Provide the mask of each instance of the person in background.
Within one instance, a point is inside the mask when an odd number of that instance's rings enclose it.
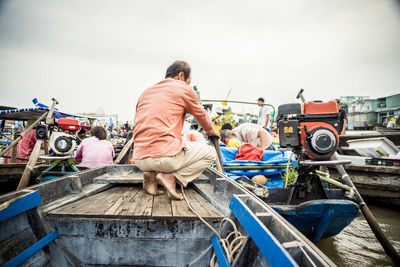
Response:
[[[226,129],[220,131],[221,139],[221,141],[229,147],[235,148],[239,148],[242,144],[238,138],[233,132],[232,134],[232,130]]]
[[[258,102],[258,106],[260,106],[260,108],[258,118],[258,122],[257,124],[268,131],[269,133],[270,131],[270,115],[268,107],[264,106],[264,98],[260,97],[257,101]]]
[[[220,136],[215,130],[211,120],[202,106],[196,93],[189,85],[191,80],[191,69],[187,62],[181,61],[175,61],[166,71],[165,79],[145,90],[139,98],[137,103],[134,123],[134,157],[136,166],[144,172],[143,189],[151,195],[163,194],[157,188],[157,183],[161,184],[166,190],[170,197],[177,200],[182,200],[183,196],[176,191],[176,181],[186,187],[188,183],[195,179],[209,166],[216,160],[216,153],[214,148],[202,142],[183,142],[182,133],[186,112],[192,114],[208,136]]]
[[[347,117],[345,109],[340,106],[340,100],[338,99],[336,99],[336,102],[338,106],[339,120],[340,122],[338,131],[339,135],[343,135],[347,127]]]
[[[124,124],[126,131],[130,132],[128,131],[130,131],[129,121],[125,121],[127,122]]]
[[[247,143],[252,145],[256,147],[262,148],[264,150],[270,147],[272,144],[273,139],[270,133],[259,125],[250,123],[245,123],[240,125],[232,130],[225,129],[220,132],[221,137],[221,141],[227,145],[233,147],[238,143],[232,140],[238,139],[242,143]]]
[[[395,117],[388,119],[388,122],[386,128],[395,128],[396,126],[396,121],[398,117],[397,118]]]
[[[30,156],[32,152],[37,140],[36,137],[36,130],[32,129],[18,142],[17,147],[16,157],[21,159],[16,159],[16,163],[27,163]],[[28,120],[26,129],[27,128],[36,121],[34,120]],[[10,149],[7,153],[6,155],[9,157],[13,156],[12,155],[12,150],[14,149]],[[11,158],[5,158],[4,163],[11,163]],[[23,130],[21,133],[25,131],[27,130]],[[22,159],[26,159],[27,160],[20,160]]]
[[[113,164],[114,150],[112,144],[107,140],[107,134],[105,129],[100,126],[95,126],[91,131],[92,137],[87,138],[82,141],[78,147],[77,152],[75,157],[75,161],[80,162],[79,166],[91,168],[95,168],[100,166],[109,165]]]

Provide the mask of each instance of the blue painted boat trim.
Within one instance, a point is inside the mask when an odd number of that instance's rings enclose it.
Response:
[[[39,206],[42,202],[39,192],[36,190],[32,192],[31,192],[12,202],[5,208],[1,210],[0,211],[0,221],[3,221],[25,211],[33,208]]]
[[[55,231],[53,231],[28,248],[18,255],[9,261],[4,264],[3,267],[19,266],[17,265],[19,265],[29,258],[41,249],[47,245],[56,238],[58,237],[58,233]]]
[[[271,266],[299,266],[296,262],[282,245],[268,229],[243,202],[237,196],[233,196],[229,206],[231,210],[236,217],[258,247],[264,256]]]
[[[215,252],[217,257],[219,266],[224,267],[229,267],[231,266],[227,258],[224,250],[218,238],[214,233],[212,237],[211,236],[211,241]]]
[[[354,218],[358,217],[360,214],[357,204],[351,201],[342,199],[328,199],[326,200],[313,200],[304,202],[298,205],[272,205],[273,209],[275,210],[313,242],[316,243],[322,238],[333,236],[339,233],[352,222]]]

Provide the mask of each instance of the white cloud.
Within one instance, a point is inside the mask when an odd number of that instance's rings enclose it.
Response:
[[[119,113],[121,120],[132,119],[137,98],[144,89],[163,78],[166,67],[175,59],[186,59],[193,67],[193,82],[197,83],[203,98],[225,98],[229,87],[233,88],[230,99],[253,101],[262,95],[269,102],[276,105],[293,100],[299,88],[305,88],[307,98],[328,100],[343,95],[368,95],[374,97],[400,93],[400,53],[400,20],[399,9],[395,1],[360,0],[356,1],[157,1],[37,1],[11,0],[0,2],[0,71],[1,105],[30,106],[32,98],[39,97],[42,102],[49,102],[52,96],[59,98],[61,108],[73,112],[94,111],[101,107],[108,113]]]

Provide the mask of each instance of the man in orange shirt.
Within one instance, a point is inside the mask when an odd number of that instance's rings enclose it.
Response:
[[[144,172],[143,188],[150,194],[155,195],[162,194],[157,189],[157,183],[161,184],[167,191],[170,197],[180,200],[184,198],[176,190],[176,181],[185,186],[200,175],[203,171],[215,161],[216,155],[214,148],[203,143],[191,142],[185,143],[181,135],[186,113],[192,114],[202,127],[208,136],[218,136],[207,113],[200,104],[197,94],[189,85],[191,80],[191,68],[185,61],[175,61],[167,70],[164,80],[145,90],[139,98],[136,107],[134,130],[134,157],[136,166]]]

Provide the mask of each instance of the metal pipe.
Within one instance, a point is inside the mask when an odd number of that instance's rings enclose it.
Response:
[[[305,98],[303,94],[304,90],[302,87],[296,97],[296,99],[299,99],[299,97],[304,104],[306,102]]]
[[[219,103],[223,102],[232,103],[243,104],[258,105],[258,103],[254,102],[239,101],[223,100],[202,100],[202,102],[212,102]],[[262,105],[272,107],[274,115],[275,115],[275,107],[273,105],[269,104],[264,104]]]
[[[349,176],[342,165],[336,165],[337,170],[341,176],[344,183],[351,187],[354,191],[357,199],[359,203],[360,208],[363,214],[375,236],[382,246],[384,250],[389,257],[396,266],[400,266],[400,255],[393,246],[389,239],[388,239],[383,231],[380,227],[372,213],[357,190]],[[338,154],[336,151],[332,158],[332,159],[337,160],[338,158]]]
[[[318,175],[321,180],[336,186],[337,187],[350,192],[352,193],[354,192],[352,188],[349,186],[341,183],[331,178],[329,178],[329,174],[316,170],[317,175]]]
[[[308,166],[333,166],[340,165],[351,164],[351,161],[349,160],[336,160],[334,161],[299,161],[299,165]]]

